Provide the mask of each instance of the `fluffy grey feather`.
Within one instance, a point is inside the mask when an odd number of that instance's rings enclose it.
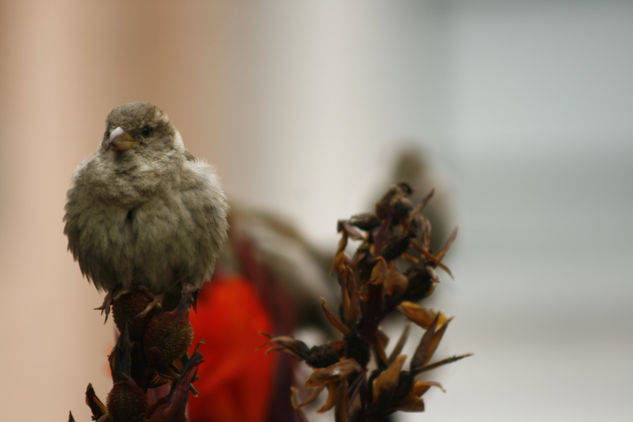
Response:
[[[178,290],[183,282],[199,287],[212,276],[216,258],[227,236],[227,219],[228,205],[213,168],[205,162],[194,159],[185,149],[179,133],[164,113],[155,106],[147,103],[132,103],[115,107],[107,118],[104,138],[92,159],[81,164],[75,172],[67,197],[64,232],[68,238],[68,248],[79,263],[82,273],[90,279],[97,288],[111,292],[117,288],[128,288],[134,285],[144,285],[156,294]]]

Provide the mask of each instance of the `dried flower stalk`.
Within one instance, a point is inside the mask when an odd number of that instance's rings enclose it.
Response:
[[[421,212],[433,194],[433,190],[415,207],[408,198],[412,191],[407,183],[401,182],[390,189],[376,205],[374,213],[361,214],[338,222],[338,231],[341,237],[332,265],[340,287],[341,302],[336,313],[331,311],[323,300],[322,309],[329,322],[341,335],[342,339],[311,347],[290,336],[269,336],[268,351],[282,351],[310,365],[314,370],[304,384],[310,394],[304,399],[299,399],[299,389],[292,388],[291,401],[301,420],[307,420],[302,411],[303,406],[314,402],[323,390],[327,390],[328,396],[318,412],[334,409],[335,420],[339,422],[378,421],[396,411],[424,411],[423,394],[432,387],[442,388],[439,383],[415,379],[421,373],[469,356],[465,354],[431,362],[432,357],[452,318],[416,303],[432,293],[439,281],[436,271],[437,267],[451,274],[442,260],[455,238],[457,231],[453,231],[444,247],[435,254],[429,249],[431,225]],[[387,353],[388,336],[380,329],[381,320],[398,310],[411,322],[425,330],[407,366],[407,356],[401,353],[410,331],[408,322],[391,352]],[[359,245],[351,258],[346,252],[349,240],[360,241]]]
[[[156,303],[156,298],[144,287],[138,286],[113,297],[111,306],[115,322],[120,331],[117,343],[108,358],[113,382],[113,386],[105,402],[101,401],[90,383],[86,391],[86,403],[92,412],[92,420],[99,422],[186,422],[186,409],[190,391],[196,393],[192,383],[196,378],[197,369],[203,359],[197,348],[190,357],[188,353],[193,337],[193,329],[189,320],[189,310],[194,300],[192,292],[183,291],[179,304],[172,309],[164,310],[166,303],[162,301],[162,306],[148,308],[149,303]],[[70,412],[68,422],[75,422]],[[110,310],[109,306],[104,309],[106,317]]]

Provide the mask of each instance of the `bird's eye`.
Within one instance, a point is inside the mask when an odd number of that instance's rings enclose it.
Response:
[[[146,137],[151,136],[153,132],[153,128],[148,125],[143,126],[143,127],[141,132],[142,136]]]
[[[108,139],[110,135],[110,131],[108,128],[104,133],[104,139]]]

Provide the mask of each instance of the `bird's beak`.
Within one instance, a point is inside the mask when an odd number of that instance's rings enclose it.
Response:
[[[111,133],[109,138],[109,142],[112,148],[117,151],[125,151],[130,149],[137,145],[138,141],[133,138],[130,134],[125,131],[120,127],[116,127]]]

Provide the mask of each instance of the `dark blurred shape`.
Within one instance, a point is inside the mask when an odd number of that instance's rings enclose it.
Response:
[[[322,252],[312,244],[292,222],[281,215],[234,204],[231,205],[229,243],[220,258],[220,264],[224,271],[242,274],[255,284],[267,306],[272,312],[278,332],[290,333],[298,327],[315,326],[322,329],[326,326],[320,311],[320,301],[322,297],[329,299],[334,297],[334,281],[328,272],[333,251]]]

